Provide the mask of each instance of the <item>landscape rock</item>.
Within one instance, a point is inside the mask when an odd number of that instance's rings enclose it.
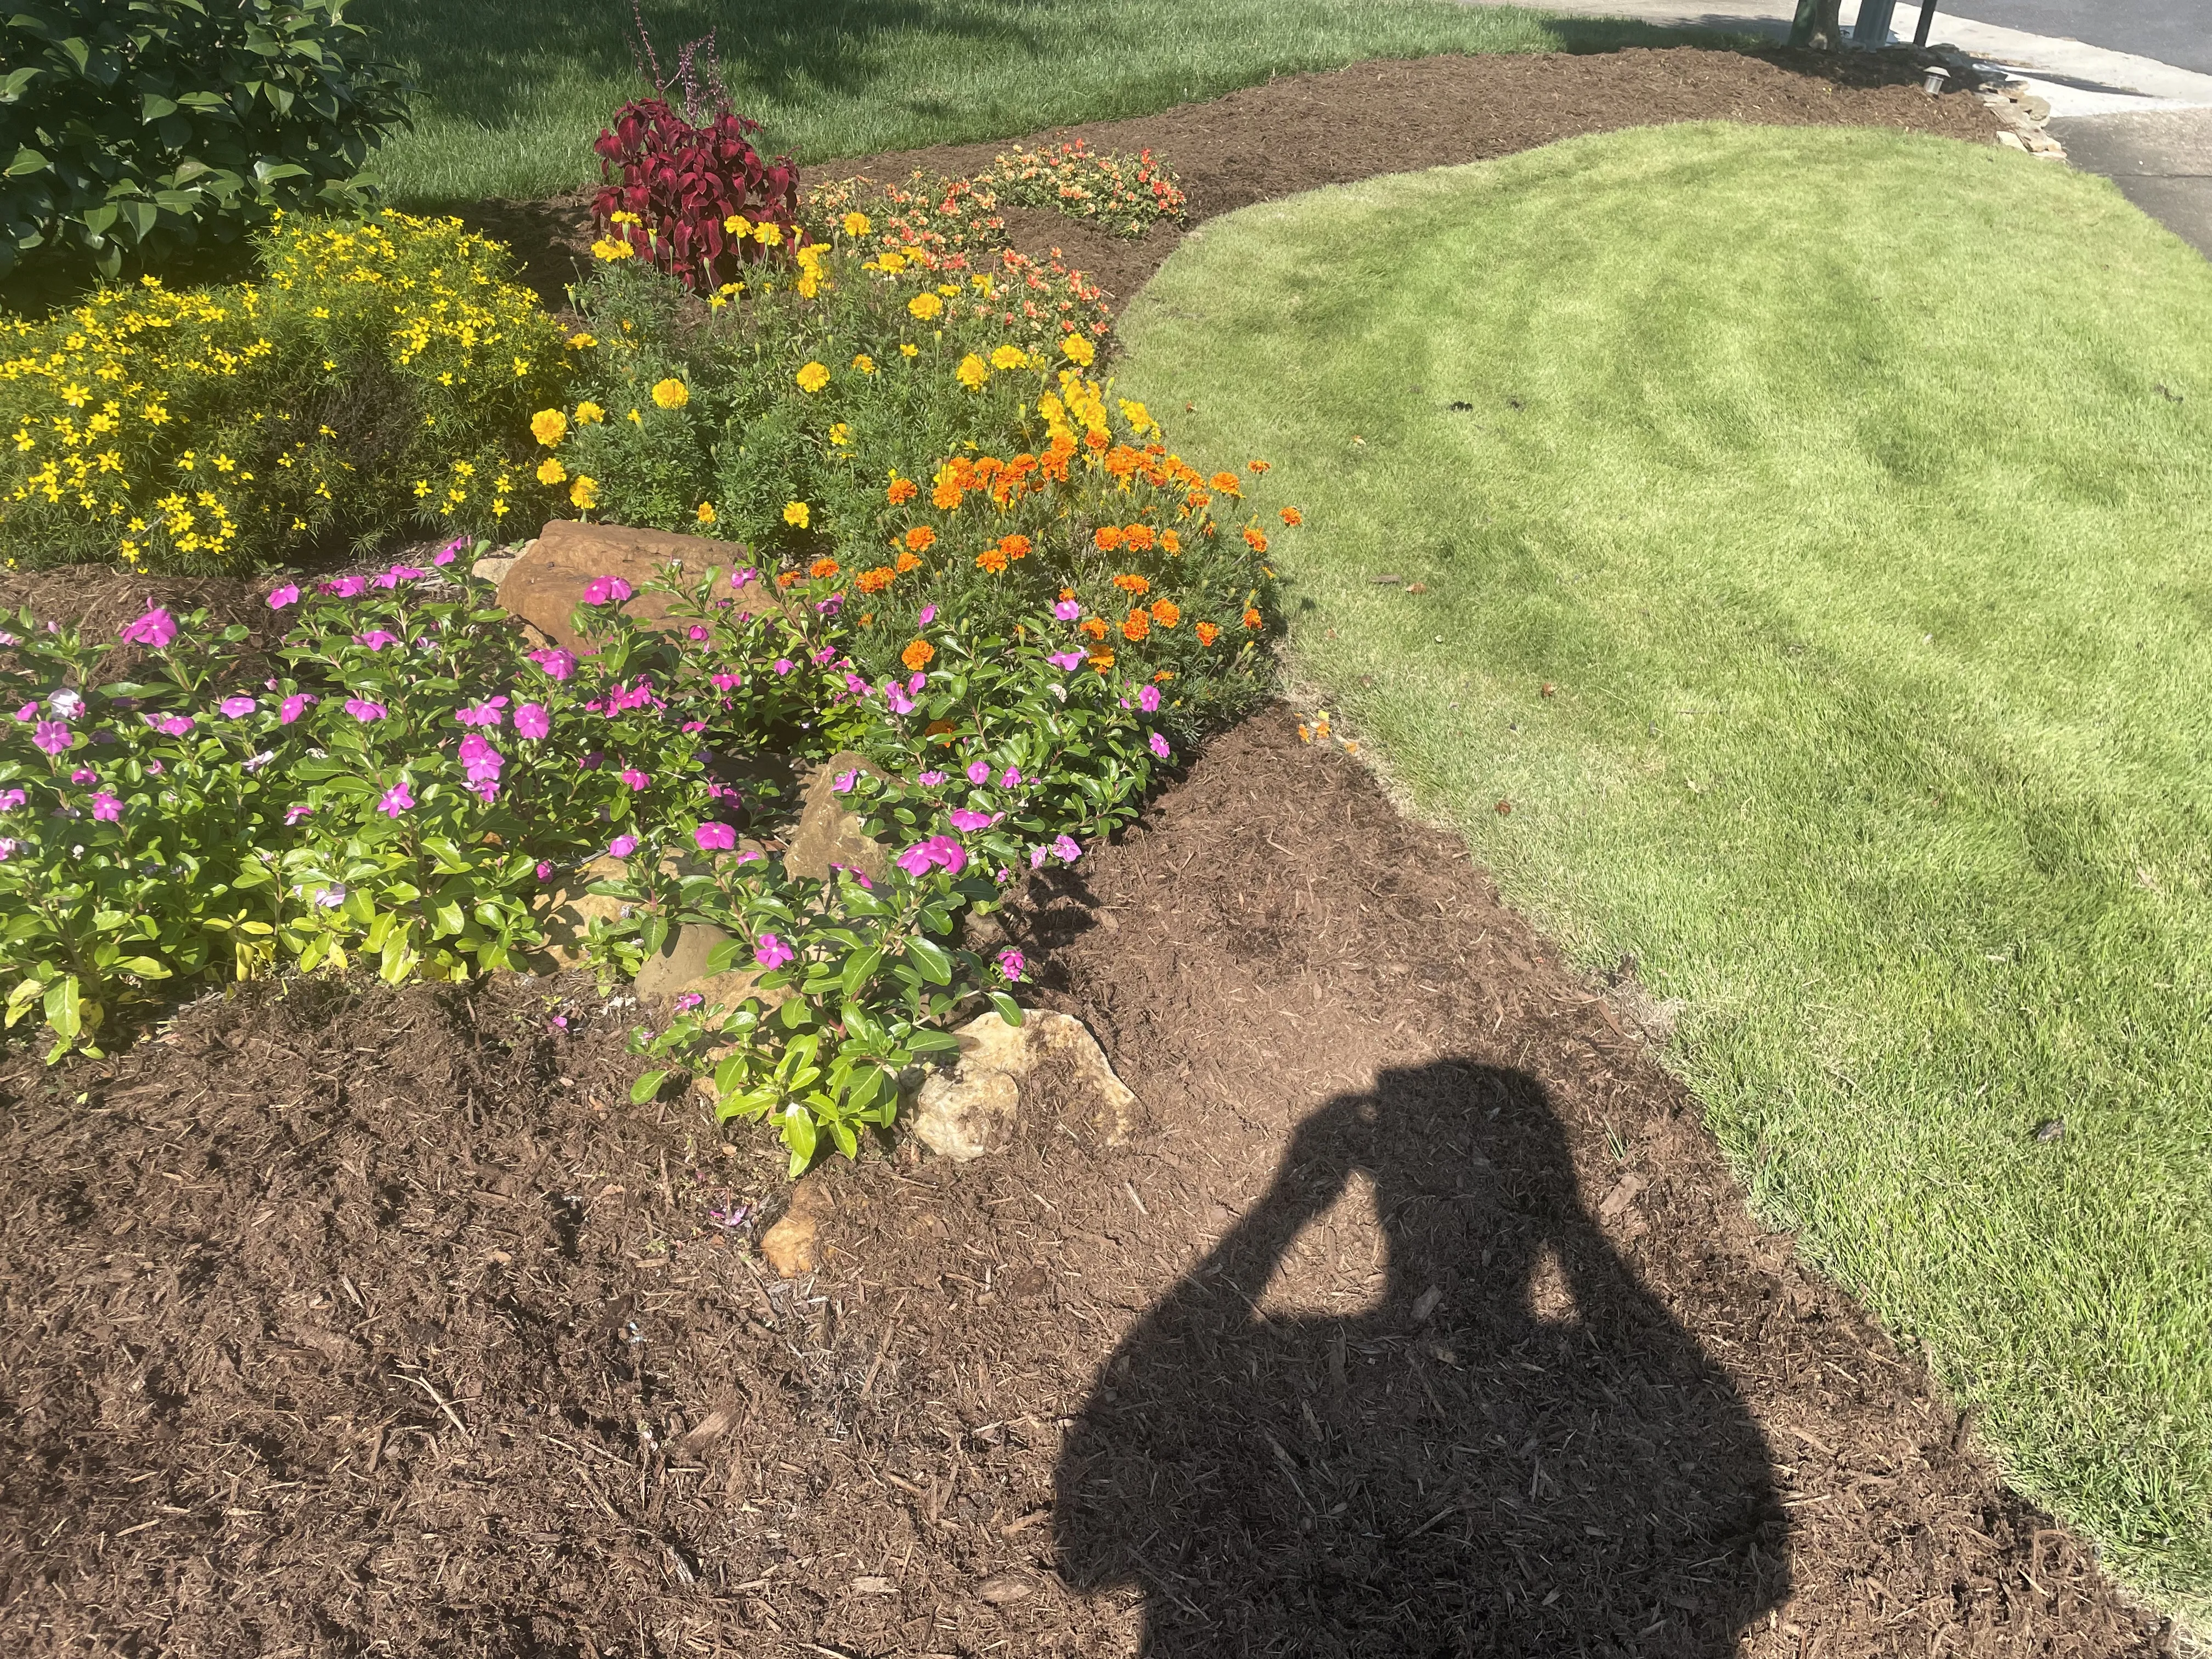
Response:
[[[537,903],[537,920],[547,939],[546,946],[525,959],[525,965],[533,973],[550,974],[578,965],[585,959],[583,944],[592,919],[619,920],[625,907],[620,899],[586,891],[590,883],[622,877],[627,869],[624,861],[604,854],[588,863],[540,896]]]
[[[659,953],[642,963],[634,984],[640,996],[670,999],[689,993],[702,996],[702,1016],[736,1006],[749,996],[757,995],[767,1007],[779,1006],[791,994],[787,987],[761,992],[755,988],[766,970],[757,967],[733,968],[716,975],[708,971],[708,958],[714,947],[732,939],[726,931],[707,924],[684,924],[673,931]]]
[[[803,1178],[793,1189],[785,1214],[763,1234],[759,1246],[763,1256],[777,1277],[790,1279],[813,1270],[819,1260],[818,1224],[831,1212],[834,1204],[827,1184],[817,1173]]]
[[[848,810],[835,787],[836,778],[855,769],[875,775],[875,769],[861,756],[847,750],[830,758],[815,771],[804,786],[799,817],[782,857],[787,874],[828,880],[834,864],[858,870],[873,882],[888,881],[891,868],[889,851],[866,833],[860,816]]]
[[[587,583],[599,576],[620,576],[636,593],[621,607],[626,615],[649,623],[660,623],[668,614],[671,595],[644,592],[646,583],[659,578],[665,565],[677,564],[687,582],[707,572],[740,570],[754,562],[747,549],[738,544],[661,532],[556,520],[502,574],[497,598],[502,608],[555,644],[574,650],[582,644],[569,621]],[[787,614],[769,580],[756,580],[721,595],[732,599],[739,615]]]
[[[1115,1075],[1098,1044],[1080,1020],[1053,1010],[1025,1010],[1020,1027],[1011,1026],[994,1011],[979,1016],[957,1030],[961,1058],[949,1073],[933,1073],[918,1089],[908,1121],[915,1139],[939,1156],[967,1162],[1009,1146],[1019,1112],[1019,1082],[1050,1059],[1059,1077],[1091,1097],[1088,1116],[1107,1146],[1125,1140],[1136,1119],[1137,1098]]]

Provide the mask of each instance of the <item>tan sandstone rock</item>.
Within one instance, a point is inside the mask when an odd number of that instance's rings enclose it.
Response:
[[[1050,1010],[1026,1010],[1020,1027],[1010,1026],[995,1011],[981,1015],[957,1030],[961,1058],[950,1073],[932,1073],[917,1092],[908,1121],[915,1139],[934,1153],[961,1162],[979,1158],[1009,1146],[1018,1117],[1021,1082],[1049,1058],[1060,1061],[1060,1073],[1091,1097],[1089,1116],[1107,1146],[1121,1144],[1136,1121],[1137,1099],[1115,1073],[1095,1039],[1078,1018]]]
[[[813,773],[804,787],[799,818],[783,856],[784,869],[792,875],[828,880],[834,864],[858,870],[873,882],[887,881],[890,873],[890,852],[864,832],[862,817],[845,808],[843,797],[835,792],[836,779],[849,771],[875,772],[863,757],[848,750],[829,758]]]
[[[660,623],[667,616],[672,596],[643,591],[647,582],[659,578],[664,566],[675,563],[687,583],[710,571],[730,572],[752,565],[751,555],[738,544],[654,531],[556,520],[503,572],[498,592],[500,606],[554,643],[574,651],[582,644],[569,621],[586,585],[597,576],[617,576],[629,583],[636,595],[621,607],[626,614],[646,623]],[[740,615],[787,614],[769,578],[733,591],[720,584],[716,596],[731,598]]]
[[[819,1224],[830,1214],[835,1206],[826,1182],[817,1174],[806,1176],[794,1187],[785,1214],[762,1236],[759,1247],[763,1258],[779,1278],[791,1279],[813,1270],[819,1260]]]

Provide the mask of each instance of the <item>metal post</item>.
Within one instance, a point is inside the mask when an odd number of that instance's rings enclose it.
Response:
[[[1917,49],[1924,49],[1928,43],[1931,25],[1936,9],[1936,0],[1923,0],[1915,33],[1914,44]]]
[[[1887,45],[1896,0],[1862,0],[1853,34],[1854,44],[1861,50],[1878,50]]]
[[[1809,46],[1816,16],[1818,0],[1797,0],[1795,17],[1789,41],[1790,46],[1802,49]]]

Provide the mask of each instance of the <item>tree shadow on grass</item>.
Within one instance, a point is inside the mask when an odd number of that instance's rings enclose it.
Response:
[[[1301,1127],[1272,1187],[1121,1344],[1084,1407],[1057,1471],[1056,1537],[1061,1573],[1075,1589],[1142,1589],[1148,1656],[1580,1654],[1717,1656],[1734,1652],[1732,1636],[1787,1594],[1786,1532],[1763,1438],[1727,1376],[1636,1279],[1580,1204],[1562,1130],[1541,1086],[1522,1073],[1448,1062],[1384,1073],[1373,1092],[1334,1098]],[[1381,1246],[1364,1305],[1341,1315],[1261,1313],[1268,1285],[1299,1237],[1357,1182],[1370,1187]],[[1334,1240],[1364,1264],[1372,1226],[1346,1223]],[[1310,1273],[1286,1272],[1292,1295]]]

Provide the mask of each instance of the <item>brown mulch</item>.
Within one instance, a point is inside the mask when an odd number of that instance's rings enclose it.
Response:
[[[1964,90],[1930,98],[1918,89],[1919,70],[1897,58],[1778,51],[1754,55],[1680,46],[1596,54],[1504,54],[1366,62],[1340,70],[1287,76],[1220,98],[1133,119],[1069,125],[1016,139],[829,160],[804,168],[805,180],[858,177],[897,182],[917,168],[956,178],[979,171],[1016,142],[1032,145],[1080,137],[1099,149],[1133,153],[1148,147],[1176,171],[1188,193],[1192,223],[1263,200],[1381,174],[1484,160],[1593,132],[1675,121],[1727,120],[1769,125],[1884,126],[1991,143],[2000,125],[1986,107]],[[564,289],[590,261],[586,197],[535,202],[497,201],[460,210],[471,225],[510,242],[523,262],[525,277],[550,305],[565,303]],[[1183,229],[1160,223],[1139,239],[1120,239],[1049,210],[1011,208],[1005,214],[1014,245],[1036,256],[1055,247],[1124,303],[1171,253]]]
[[[1401,820],[1365,771],[1273,710],[1224,735],[1118,844],[1093,849],[1015,926],[1043,973],[1038,1000],[1085,1018],[1145,1107],[1128,1143],[1111,1146],[1048,1075],[1025,1085],[1023,1131],[1009,1152],[966,1165],[876,1152],[820,1176],[823,1270],[779,1282],[745,1245],[787,1189],[757,1131],[724,1145],[690,1098],[626,1106],[628,1007],[570,980],[396,991],[296,983],[206,1000],[113,1060],[1,1068],[0,1651],[15,1654],[917,1655],[2153,1655],[2166,1636],[2117,1597],[2078,1541],[2008,1492],[1918,1365],[1752,1222],[1684,1091],[1650,1058],[1624,1008],[1567,974],[1448,836]]]

